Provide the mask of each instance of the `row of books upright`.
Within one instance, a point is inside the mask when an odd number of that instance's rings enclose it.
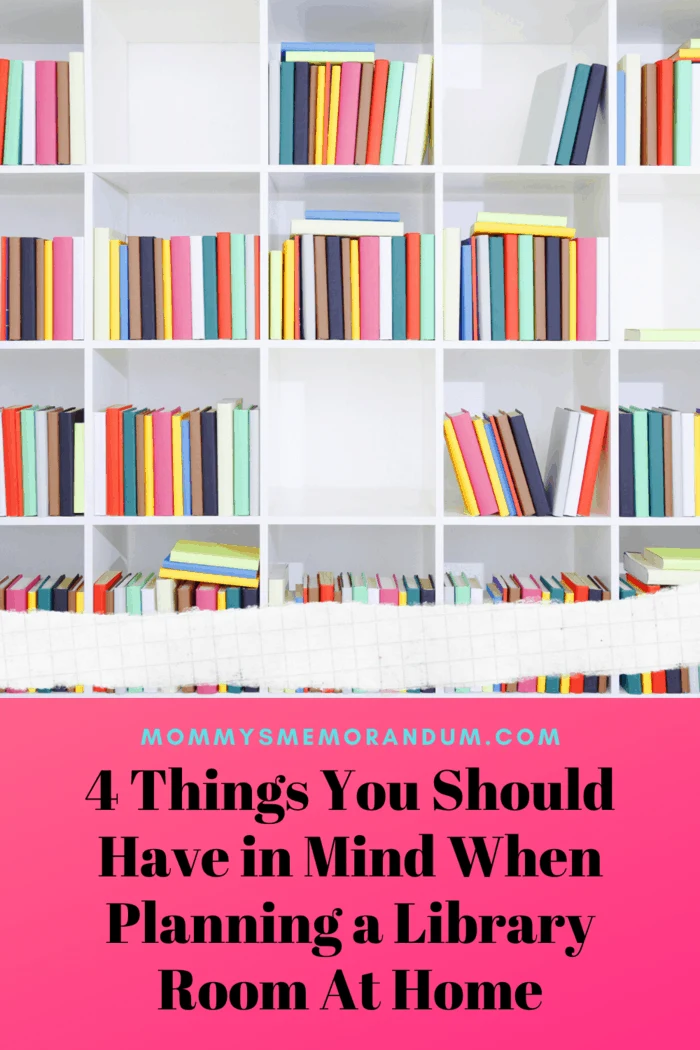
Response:
[[[529,114],[523,137],[519,163],[525,165],[586,165],[596,118],[604,98],[607,67],[597,63],[589,64],[570,61],[542,72],[536,80]]]
[[[467,239],[461,239],[461,229],[453,227],[443,230],[443,297],[444,339],[449,340],[553,340],[592,341],[609,339],[609,270],[608,237],[575,237],[576,230],[567,226],[564,216],[479,212]]]
[[[84,409],[17,405],[0,409],[2,424],[0,431],[0,517],[18,517],[73,516],[84,514]]]
[[[260,339],[260,239],[258,235],[221,232],[215,235],[175,236],[167,238],[122,235],[108,228],[96,228],[94,234],[94,335],[97,340]]]
[[[308,165],[418,165],[422,164],[428,142],[432,91],[433,55],[419,55],[416,62],[375,59],[375,44],[326,42],[316,43],[282,42],[281,61],[270,63],[270,164]]]
[[[84,56],[82,52],[70,52],[67,61],[0,59],[0,163],[7,165],[28,165],[85,164],[85,127]]]
[[[620,59],[617,68],[617,163],[623,165],[700,165],[700,65],[700,37],[687,40],[670,58],[642,64],[640,54],[627,54]]]
[[[2,236],[0,240],[0,341],[19,340],[67,340],[82,339],[84,335],[84,238],[63,236],[51,239]]]
[[[80,613],[84,613],[84,581],[82,575],[70,575],[62,574],[58,576],[40,575],[5,574],[0,577],[0,611],[31,612],[35,610]]]
[[[619,512],[621,517],[695,517],[700,515],[700,408],[693,412],[682,412],[667,408],[621,408],[619,412]]]

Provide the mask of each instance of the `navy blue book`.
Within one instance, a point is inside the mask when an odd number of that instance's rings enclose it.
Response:
[[[326,259],[328,298],[329,332],[329,339],[344,339],[343,295],[340,236],[326,236]]]
[[[535,510],[537,516],[551,516],[551,510],[524,416],[517,410],[508,414],[515,443]]]
[[[53,611],[62,612],[68,612],[69,598],[69,592],[72,586],[77,582],[78,575],[70,579],[67,587],[53,588]],[[65,581],[65,575],[60,580]]]
[[[140,237],[139,243],[140,255],[140,279],[142,338],[146,340],[155,340],[156,336],[155,309],[154,237]]]
[[[621,517],[635,517],[634,489],[634,459],[633,420],[632,413],[621,409],[619,413],[619,513]]]
[[[681,672],[680,668],[674,668],[666,670],[666,693],[676,693],[680,694],[682,691],[682,685]]]
[[[501,341],[505,340],[505,285],[504,262],[504,242],[502,236],[489,236],[488,240],[489,252],[491,325],[491,339]]]
[[[216,411],[210,407],[201,412],[202,477],[203,499],[203,515],[218,515],[217,462],[217,446]]]
[[[583,692],[586,693],[598,693],[598,689],[599,683],[597,675],[584,675]]]
[[[259,587],[254,588],[246,587],[241,587],[242,603],[242,608],[255,607],[259,607]]]
[[[404,237],[391,237],[392,253],[392,339],[397,340],[406,340],[406,242]]]
[[[308,158],[309,104],[310,66],[308,62],[295,62],[294,96],[293,159],[294,164],[308,164]]]
[[[20,267],[21,281],[20,285],[21,335],[21,340],[36,340],[36,239],[28,237],[20,237]]]
[[[585,165],[586,163],[597,111],[601,101],[605,83],[607,67],[600,64],[592,63],[587,84],[570,162],[573,165]]]
[[[57,611],[57,602],[58,588],[65,578],[65,574],[61,574],[53,585],[51,589],[51,611]]]
[[[545,237],[545,272],[546,294],[546,340],[562,340],[561,309],[562,290],[561,285],[561,239],[557,237]]]
[[[59,413],[59,507],[61,516],[74,516],[74,430],[75,422],[84,422],[84,409],[71,408]]]

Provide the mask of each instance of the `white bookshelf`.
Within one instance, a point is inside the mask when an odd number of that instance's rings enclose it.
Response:
[[[92,606],[92,580],[107,567],[153,570],[177,537],[194,536],[260,545],[263,604],[270,563],[302,561],[307,569],[431,572],[439,583],[445,566],[469,567],[482,576],[498,571],[552,572],[578,567],[615,580],[623,548],[655,542],[699,544],[696,520],[618,518],[616,405],[628,402],[692,409],[700,402],[700,345],[624,344],[624,327],[698,325],[700,168],[616,168],[615,77],[608,78],[606,116],[598,119],[587,167],[541,168],[518,165],[521,140],[536,74],[570,57],[614,67],[620,54],[638,49],[646,62],[664,56],[700,29],[700,10],[685,0],[402,0],[196,0],[0,0],[0,54],[20,58],[65,57],[70,49],[85,50],[87,163],[84,167],[0,168],[0,229],[4,235],[85,235],[85,341],[72,343],[0,343],[0,405],[27,401],[86,406],[86,513],[83,518],[0,519],[3,570],[84,571],[87,612]],[[436,234],[436,339],[426,343],[273,342],[267,339],[267,256],[307,206],[399,209],[407,227]],[[596,343],[447,343],[442,340],[440,231],[449,224],[467,228],[480,209],[566,213],[581,235],[609,236],[611,260],[611,339]],[[410,59],[425,51],[435,54],[434,154],[425,166],[312,168],[268,164],[268,58],[278,58],[281,40],[374,40],[381,57]],[[142,404],[207,404],[219,396],[241,396],[261,407],[261,505],[259,518],[96,518],[92,511],[92,411],[122,399]],[[107,224],[125,233],[162,235],[227,230],[261,233],[261,339],[257,341],[98,342],[92,339],[92,230]],[[609,486],[600,485],[591,518],[470,519],[459,513],[458,493],[441,434],[444,410],[519,408],[525,413],[541,465],[556,405],[610,407]]]

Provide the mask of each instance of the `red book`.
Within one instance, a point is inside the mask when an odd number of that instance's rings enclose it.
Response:
[[[325,68],[325,90],[324,113],[323,143],[322,148],[322,164],[326,165],[328,162],[328,135],[330,107],[331,77],[332,68],[330,63],[326,63]]]
[[[407,339],[420,339],[420,233],[409,233],[405,235],[406,245],[406,279],[407,283],[406,296],[406,333]],[[375,70],[375,82],[377,75]]]
[[[472,305],[473,339],[477,341],[479,337],[478,328],[478,312],[477,289],[477,275],[476,252],[476,238],[472,236],[470,245],[471,249],[472,281],[471,287],[472,289]]]
[[[12,407],[2,409],[3,451],[6,497],[6,516],[20,516],[17,507],[17,494],[15,434],[14,416],[16,409]]]
[[[331,582],[329,583],[322,582],[322,577],[326,575],[325,573],[318,573],[319,597],[320,602],[330,602],[334,601],[334,582],[331,575]]]
[[[95,582],[93,586],[93,612],[99,614],[106,614],[106,591],[112,587],[121,577],[121,572],[115,569],[114,571],[103,573]]]
[[[218,335],[220,339],[232,340],[231,265],[231,252],[230,233],[216,233],[217,280],[218,326]]]
[[[584,679],[584,674],[574,674],[570,676],[570,688],[569,686],[570,693],[576,693],[581,694],[583,693]]]
[[[652,585],[642,582],[630,573],[626,573],[626,580],[633,586],[640,589],[645,593],[653,594],[659,592],[661,589],[660,585]]]
[[[255,340],[260,339],[260,236],[255,234],[254,243],[254,257],[255,279]]]
[[[574,596],[574,602],[588,601],[589,588],[586,586],[575,582],[569,574],[562,573],[562,579],[573,592]]]
[[[380,155],[389,66],[389,61],[385,59],[376,59],[374,65],[374,74],[370,107],[368,132],[366,164],[380,164]],[[419,336],[411,337],[409,334],[408,338],[419,338]]]
[[[6,341],[7,337],[6,319],[7,313],[7,277],[8,255],[8,239],[4,235],[0,240],[0,341]],[[38,333],[42,339],[43,339],[43,333]]]
[[[665,59],[656,62],[657,76],[657,165],[673,165],[673,122],[674,104],[673,100],[674,90],[674,62],[670,59]]]
[[[294,338],[297,340],[301,339],[301,290],[300,286],[301,276],[301,267],[300,236],[294,236]]]
[[[505,340],[519,340],[519,299],[518,276],[518,237],[514,234],[505,234],[504,239],[505,302]]]
[[[587,453],[577,514],[583,516],[590,516],[597,475],[601,456],[605,443],[609,413],[605,410],[581,406],[581,410],[593,414],[594,418]]]
[[[0,59],[0,163],[2,163],[2,158],[4,150],[4,145],[6,114],[7,95],[9,74],[9,59]]]
[[[107,515],[124,516],[123,423],[123,412],[132,405],[115,405],[107,408],[106,413],[106,443],[107,449],[106,476],[106,509]]]
[[[506,454],[501,439],[496,417],[494,416],[488,416],[492,426],[494,436],[503,464],[510,492],[514,502],[517,516],[522,516],[522,508],[518,498],[517,493],[511,474]]]
[[[652,693],[657,694],[662,694],[667,692],[666,674],[665,670],[651,671],[651,679]]]

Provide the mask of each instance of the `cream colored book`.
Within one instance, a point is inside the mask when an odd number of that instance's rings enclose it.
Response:
[[[100,341],[108,341],[110,337],[110,240],[124,241],[123,235],[108,228],[99,227],[94,230],[94,257],[93,262],[94,284],[94,339]]]
[[[513,225],[552,226],[567,227],[567,218],[563,216],[513,213],[506,213],[481,211],[477,213],[476,223],[505,223]]]
[[[282,336],[282,251],[269,251],[269,283],[270,287],[269,302],[269,339],[274,340],[281,340]]]
[[[356,237],[365,236],[404,236],[404,222],[360,220],[313,219],[291,219],[291,236],[312,234],[322,236]]]
[[[70,126],[69,136],[70,142],[70,164],[75,165],[84,165],[86,161],[85,136],[85,100],[84,77],[84,52],[69,52],[69,92]]]
[[[418,59],[407,145],[406,160],[407,165],[422,165],[427,143],[432,87],[433,55],[420,55]]]
[[[626,341],[659,342],[700,342],[700,329],[679,329],[661,328],[659,329],[625,329],[625,333],[624,337]]]

